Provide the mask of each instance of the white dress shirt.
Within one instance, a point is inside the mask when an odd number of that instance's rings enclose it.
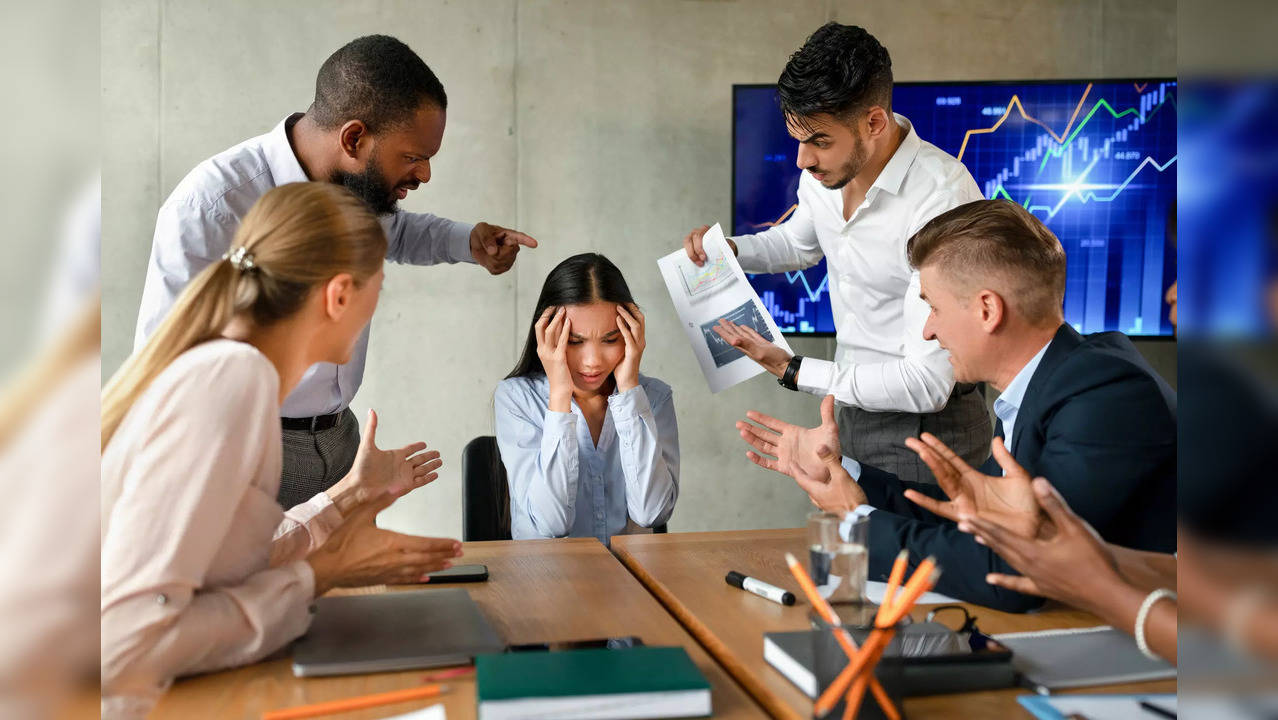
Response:
[[[801,390],[819,395],[833,394],[837,402],[873,411],[934,412],[944,408],[955,382],[947,353],[934,341],[923,341],[922,330],[930,309],[920,298],[919,274],[909,267],[905,250],[909,238],[928,221],[945,211],[983,197],[969,171],[960,162],[917,135],[909,121],[899,114],[894,116],[906,137],[872,185],[862,205],[844,221],[842,191],[826,189],[805,170],[798,187],[798,207],[787,222],[754,235],[736,236],[739,263],[746,272],[773,273],[803,269],[827,259],[829,297],[837,330],[837,348],[834,362],[807,357],[802,361],[796,383]]]
[[[282,446],[278,399],[279,375],[269,360],[251,345],[220,338],[183,353],[154,379],[127,413],[101,456],[101,665],[104,718],[143,717],[175,677],[256,662],[302,634],[309,627],[315,575],[305,559],[343,520],[324,492],[284,513],[275,500],[281,476]]]
[[[678,431],[670,386],[641,374],[637,387],[610,395],[597,446],[575,399],[570,413],[549,410],[549,383],[544,375],[503,379],[495,393],[496,434],[503,463],[507,470],[510,488],[512,538],[517,539],[560,537],[596,537],[607,546],[612,535],[642,532],[669,519],[678,496],[679,460]]]
[[[254,203],[271,188],[308,179],[290,144],[286,130],[302,116],[294,113],[266,134],[245,141],[199,164],[178,184],[159,211],[136,331],[134,350],[139,350],[165,317],[184,288],[202,270],[226,253],[242,220]],[[473,261],[468,239],[473,226],[432,215],[399,211],[382,218],[389,244],[387,258],[391,262],[422,265]],[[283,417],[307,417],[335,413],[347,407],[361,385],[370,330],[365,327],[346,365],[323,363],[312,366],[282,405]]]

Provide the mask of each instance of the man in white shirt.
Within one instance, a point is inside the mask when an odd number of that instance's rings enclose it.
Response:
[[[397,202],[430,178],[430,160],[441,148],[448,99],[438,78],[408,46],[392,37],[376,35],[358,38],[332,54],[319,69],[314,102],[306,112],[289,115],[267,134],[247,140],[201,163],[181,181],[159,211],[135,339],[137,351],[161,323],[186,285],[201,271],[229,251],[240,222],[259,197],[278,185],[311,180],[333,182],[347,187],[382,215],[389,241],[387,260],[418,265],[473,262],[498,275],[510,269],[521,246],[536,247],[536,241],[523,233],[484,223],[470,225],[429,214],[409,213],[396,208]],[[367,328],[348,363],[314,365],[282,405],[284,446],[283,475],[278,500],[286,509],[331,487],[352,468],[360,442],[358,423],[348,408],[361,383],[368,343]]]
[[[817,30],[789,60],[778,82],[780,103],[790,134],[799,142],[797,164],[802,170],[796,209],[787,221],[757,234],[728,239],[743,269],[756,274],[800,270],[827,259],[829,295],[837,331],[837,348],[834,362],[790,355],[749,328],[723,320],[716,332],[778,378],[781,386],[822,396],[832,394],[841,407],[839,424],[844,453],[912,481],[933,482],[932,475],[903,441],[926,431],[938,436],[970,462],[979,463],[987,454],[993,428],[978,385],[956,384],[946,350],[921,336],[929,308],[919,297],[919,275],[907,263],[905,244],[920,227],[944,211],[983,197],[964,165],[917,135],[908,119],[891,112],[892,74],[889,52],[863,28],[830,23]],[[691,232],[683,242],[693,262],[703,263],[702,228]]]

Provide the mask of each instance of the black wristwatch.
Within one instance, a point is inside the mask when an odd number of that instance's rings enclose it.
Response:
[[[787,389],[794,391],[798,391],[797,382],[797,375],[804,356],[794,355],[788,364],[782,376],[777,380],[778,384]]]

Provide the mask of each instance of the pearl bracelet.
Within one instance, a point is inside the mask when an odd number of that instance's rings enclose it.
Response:
[[[1145,626],[1152,607],[1156,602],[1162,599],[1169,599],[1175,602],[1177,598],[1176,593],[1169,589],[1161,588],[1153,591],[1146,596],[1139,609],[1135,622],[1135,637],[1137,645],[1142,654],[1153,660],[1162,659],[1150,649],[1145,636]]]

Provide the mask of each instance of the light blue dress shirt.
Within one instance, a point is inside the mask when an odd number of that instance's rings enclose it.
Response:
[[[1027,388],[1050,343],[1049,342],[1022,368],[994,402],[993,407],[995,414],[1002,423],[1004,444],[1011,452],[1013,432],[1019,409],[1023,402]]]
[[[596,537],[607,546],[612,535],[631,533],[662,524],[671,516],[678,494],[679,460],[678,431],[670,386],[641,374],[638,387],[610,396],[597,447],[593,442],[586,419],[574,399],[569,414],[549,410],[549,383],[544,375],[504,379],[495,391],[495,421],[498,444],[509,482],[512,538],[519,539],[562,537]]]
[[[267,134],[245,141],[199,164],[180,182],[159,210],[136,329],[134,351],[141,349],[166,316],[185,287],[205,268],[218,260],[230,249],[237,228],[254,203],[271,188],[309,180],[289,142],[287,128],[301,116],[293,113]],[[472,225],[428,214],[400,211],[380,217],[388,239],[387,261],[417,265],[474,262],[468,243]],[[350,360],[344,364],[318,363],[310,367],[282,404],[281,416],[295,418],[335,413],[347,408],[362,383],[369,333],[367,325],[354,345]]]

